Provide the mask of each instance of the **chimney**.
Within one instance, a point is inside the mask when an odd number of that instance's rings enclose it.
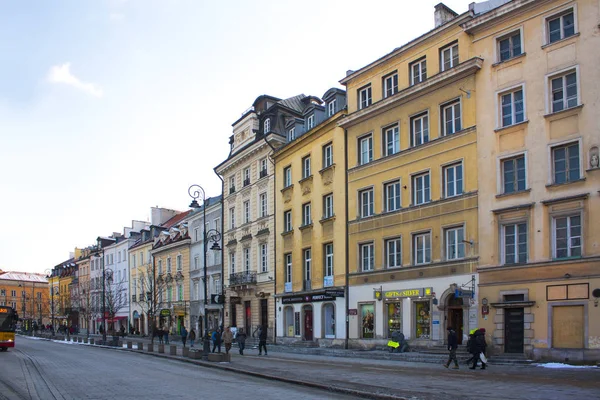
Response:
[[[455,18],[458,14],[452,10],[442,3],[440,3],[435,6],[434,16],[435,24],[435,28],[445,24]]]
[[[346,72],[346,76],[348,76],[354,73],[356,71],[352,70],[347,70]]]

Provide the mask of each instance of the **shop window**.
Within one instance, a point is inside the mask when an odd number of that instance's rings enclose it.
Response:
[[[289,306],[285,308],[284,315],[284,325],[285,327],[284,336],[293,337],[295,332],[294,327],[294,314],[293,307]]]
[[[324,334],[325,338],[335,338],[335,308],[333,304],[329,303],[323,305],[323,314],[324,322],[323,320],[324,328]]]
[[[361,307],[361,338],[366,339],[370,339],[374,338],[375,333],[374,328],[374,304],[362,304]]]
[[[416,321],[415,320],[416,333],[416,338],[421,339],[430,339],[430,304],[427,300],[427,302],[415,302],[415,315]]]
[[[394,303],[386,303],[387,315],[387,337],[391,338],[393,333],[398,331],[402,332],[402,302],[396,302]]]

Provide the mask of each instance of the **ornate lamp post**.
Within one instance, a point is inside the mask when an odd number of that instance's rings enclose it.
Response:
[[[106,332],[107,330],[105,316],[105,278],[106,280],[105,273],[104,250],[101,246],[101,240],[99,236],[97,239],[97,251],[95,254],[96,257],[100,257],[102,268],[102,330],[103,344],[106,345]]]
[[[53,299],[54,295],[54,284],[53,286],[54,270],[52,269],[48,269],[45,271],[47,275],[46,277],[47,279],[51,279],[50,285],[51,301],[51,332],[53,338],[55,336],[54,327],[54,303]]]
[[[203,346],[203,358],[207,359],[210,352],[210,339],[208,333],[208,319],[207,308],[208,302],[207,291],[207,258],[208,244],[212,242],[211,250],[220,251],[219,241],[221,240],[221,233],[215,229],[206,230],[206,199],[204,189],[199,185],[193,185],[188,188],[188,193],[193,199],[189,207],[196,208],[202,207],[203,211],[203,264],[204,268],[203,275],[204,297],[204,323]],[[202,201],[202,205],[200,206],[197,200],[199,199]]]

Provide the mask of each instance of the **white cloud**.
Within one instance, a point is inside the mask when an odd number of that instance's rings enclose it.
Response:
[[[71,73],[70,68],[70,63],[68,62],[61,65],[52,66],[48,74],[48,81],[52,83],[63,83],[72,86],[96,97],[102,97],[103,93],[103,89],[96,84],[82,81]]]
[[[121,21],[125,19],[125,15],[120,13],[110,13],[109,18],[112,21]]]

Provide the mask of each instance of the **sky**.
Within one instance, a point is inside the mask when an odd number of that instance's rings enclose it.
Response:
[[[221,182],[212,169],[228,156],[232,125],[260,94],[268,94],[282,99],[300,94],[322,96],[330,87],[338,87],[347,70],[357,70],[434,27],[433,8],[440,0],[306,0],[302,1],[108,0],[0,1],[0,270],[9,271],[43,272],[68,259],[71,251],[94,244],[97,237],[120,232],[134,220],[148,221],[153,206],[186,211],[191,199],[186,191],[191,184],[200,184],[209,196],[220,195]],[[470,0],[446,0],[445,4],[460,14],[467,11]]]

